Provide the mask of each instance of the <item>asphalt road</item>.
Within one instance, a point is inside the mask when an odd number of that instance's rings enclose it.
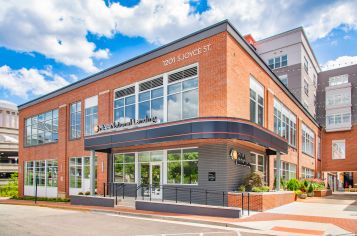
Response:
[[[55,209],[39,207],[7,205],[0,204],[0,235],[12,236],[33,235],[40,236],[45,235],[58,236],[85,235],[108,236],[112,235],[119,236],[130,236],[134,235],[147,236],[157,235],[164,236],[177,236],[181,235],[188,236],[214,236],[212,235],[223,236],[240,235],[244,236],[251,235],[259,235],[254,233],[248,233],[240,232],[236,229],[227,230],[227,228],[193,224],[180,222],[170,222],[162,220],[148,219],[116,215]]]

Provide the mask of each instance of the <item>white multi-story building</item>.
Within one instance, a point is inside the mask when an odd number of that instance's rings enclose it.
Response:
[[[260,40],[254,43],[254,46],[259,54],[262,58],[289,89],[300,101],[315,118],[316,116],[316,101],[317,79],[318,74],[321,70],[304,31],[302,27],[300,27],[295,29],[279,34]]]

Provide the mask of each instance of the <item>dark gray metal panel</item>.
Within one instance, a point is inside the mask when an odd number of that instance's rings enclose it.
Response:
[[[74,83],[57,90],[33,100],[18,106],[19,111],[20,110],[65,93],[94,82],[111,75],[135,66],[169,53],[176,50],[204,39],[220,33],[226,31],[228,22],[229,21],[225,20],[218,23],[193,33],[179,39],[148,52],[133,58],[117,65],[97,73],[93,75]]]
[[[110,207],[114,207],[114,199],[101,197],[92,196],[88,196],[72,195],[70,198],[71,205],[80,205],[95,206]]]
[[[200,118],[190,119],[190,122],[181,123],[184,121],[167,123],[161,127],[160,126],[148,127],[144,129],[114,132],[106,134],[103,134],[107,137],[103,140],[102,135],[87,137],[85,140],[85,149],[90,150],[100,150],[118,147],[124,147],[163,142],[199,139],[236,139],[243,140],[257,144],[267,148],[272,148],[287,154],[288,145],[287,142],[266,130],[256,127],[256,125],[248,122],[241,122],[240,120],[226,119],[211,118],[210,120],[200,120]],[[109,135],[111,138],[111,142],[107,142]]]
[[[208,216],[222,217],[235,218],[239,218],[241,212],[239,208],[214,207],[201,206],[197,205],[181,204],[156,202],[142,201],[136,201],[135,206],[137,210],[141,210],[161,212],[167,212],[185,214],[199,215]]]

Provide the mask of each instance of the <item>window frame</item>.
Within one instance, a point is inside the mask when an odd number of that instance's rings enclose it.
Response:
[[[285,55],[276,56],[278,57],[269,58],[267,62],[269,68],[273,70],[274,69],[276,69],[286,67],[288,66],[288,58],[287,54],[283,54]],[[279,64],[279,66],[275,66],[278,64]],[[284,59],[286,58],[286,60],[282,60]],[[284,64],[286,65],[283,65]]]
[[[265,122],[265,87],[256,79],[251,74],[249,78],[250,84],[249,91],[249,97],[250,117],[250,121],[257,124],[261,126],[264,126]],[[259,107],[263,108],[262,109],[262,119],[261,117],[262,122],[260,125],[259,120]],[[254,104],[254,120],[252,120],[252,109],[251,111],[252,105],[252,101]],[[262,104],[259,103],[259,97],[263,98],[262,99]],[[255,94],[254,98],[252,98],[252,90]]]
[[[74,140],[81,139],[82,137],[82,109],[83,111],[82,105],[82,101],[80,100],[72,103],[71,103],[69,107],[70,107],[69,126],[69,140]],[[73,126],[72,121],[72,114],[73,116],[72,110],[72,106],[74,105],[76,106],[74,114],[75,114],[75,120],[74,118],[75,123]],[[77,127],[79,124],[79,129],[78,131],[77,128],[75,128],[76,137],[72,137],[72,128],[74,127]],[[77,125],[77,117],[79,114],[80,120],[79,118],[79,122]],[[79,104],[80,109],[78,112],[78,102]]]
[[[88,97],[85,99],[84,106],[84,136],[90,136],[95,134],[94,130],[94,125],[98,125],[98,109],[99,107],[98,98],[99,100],[98,95],[93,95],[95,96]],[[87,129],[86,124],[87,126],[87,120],[89,116],[91,119],[90,123],[91,123],[95,120],[91,120],[95,118],[96,122],[96,124],[93,124],[93,127],[89,130],[91,130],[90,133],[87,133]],[[96,101],[96,105],[92,105],[87,107],[87,101],[90,101],[90,99],[94,99],[94,97]],[[93,108],[96,107],[96,113],[94,113],[94,112],[88,115],[87,114],[87,109]]]

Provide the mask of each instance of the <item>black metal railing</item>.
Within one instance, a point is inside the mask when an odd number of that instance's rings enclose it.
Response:
[[[185,187],[165,185],[157,185],[143,184],[137,185],[130,184],[109,182],[103,186],[104,190],[104,196],[115,197],[115,203],[118,204],[118,197],[134,197],[136,201],[139,197],[138,192],[143,200],[156,201],[173,201],[176,203],[182,202],[191,204],[210,205],[229,207],[240,207],[242,210],[242,215],[244,215],[244,209],[250,216],[250,207],[251,201],[249,192],[243,193],[234,193],[236,198],[236,202],[228,202],[228,192],[224,191],[209,190],[200,188]],[[156,193],[159,192],[159,196],[153,196],[153,193]],[[131,191],[128,186],[131,185]],[[241,204],[239,204],[239,199],[241,200]]]

